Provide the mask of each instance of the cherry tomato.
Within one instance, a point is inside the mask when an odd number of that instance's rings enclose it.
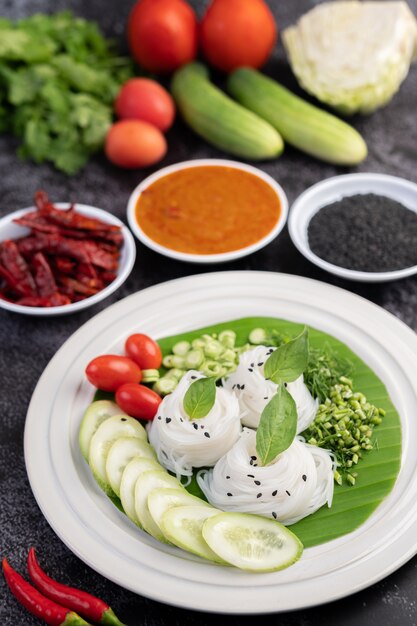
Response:
[[[168,130],[172,125],[175,115],[175,107],[174,102],[170,94],[160,84],[153,80],[145,78],[132,78],[123,85],[115,101],[115,110],[118,117],[122,119],[139,119],[154,125],[162,131]]]
[[[139,0],[134,6],[130,14],[128,22],[128,37],[129,45],[132,55],[139,65],[151,72],[172,72],[180,66],[193,60],[197,53],[197,20],[193,9],[183,0]]]
[[[89,382],[99,389],[106,391],[116,391],[122,385],[126,383],[139,383],[143,377],[140,369],[136,363],[129,358],[123,356],[113,355],[102,355],[92,360],[86,368],[85,372]]]
[[[125,343],[125,349],[126,353],[142,370],[151,369],[159,369],[162,363],[162,354],[159,345],[147,335],[138,333],[128,337]]]
[[[138,168],[147,167],[154,164],[160,160],[165,156],[167,149],[167,144],[164,136],[159,129],[147,122],[136,120],[120,120],[112,125],[107,135],[105,145],[105,152],[108,159],[114,164],[120,167],[129,168]]]
[[[131,383],[127,383],[119,387],[116,392],[116,402],[121,409],[130,416],[140,419],[151,420],[155,417],[159,406],[162,400],[160,396],[152,390],[145,386]]]

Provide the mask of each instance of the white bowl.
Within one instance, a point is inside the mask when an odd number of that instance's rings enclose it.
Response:
[[[347,279],[363,282],[384,282],[408,277],[417,273],[417,265],[398,270],[381,272],[372,272],[360,271],[344,268],[330,263],[317,256],[310,248],[308,240],[308,227],[311,219],[320,209],[347,196],[372,193],[390,198],[402,204],[409,209],[417,213],[417,185],[404,179],[388,175],[372,173],[360,173],[343,175],[330,178],[315,184],[300,195],[291,207],[288,222],[289,233],[294,244],[307,259],[324,270]]]
[[[78,203],[74,205],[76,210],[83,214],[121,227],[124,241],[119,262],[117,276],[113,282],[97,293],[79,302],[53,307],[33,307],[16,304],[0,299],[0,308],[23,314],[37,316],[55,316],[73,313],[92,306],[106,298],[120,287],[129,275],[133,267],[136,255],[136,249],[135,242],[128,228],[116,217],[104,210],[94,207]],[[9,239],[17,239],[30,233],[30,229],[14,224],[13,220],[22,216],[28,212],[34,211],[36,207],[29,207],[14,212],[0,219],[0,242]],[[55,207],[62,209],[70,208],[68,203],[54,203]]]
[[[270,176],[259,169],[240,162],[223,159],[198,159],[178,163],[161,169],[148,177],[137,186],[131,195],[128,202],[127,215],[130,227],[138,239],[149,248],[161,254],[174,259],[194,263],[208,264],[213,263],[221,263],[234,260],[248,255],[264,247],[277,237],[286,223],[288,212],[288,203],[286,195],[281,186]],[[145,234],[136,219],[135,211],[138,199],[144,190],[157,180],[167,175],[180,170],[203,166],[224,166],[241,170],[248,172],[265,181],[274,191],[280,200],[281,212],[277,223],[267,235],[249,246],[228,252],[213,254],[198,254],[181,252],[164,246],[158,243]]]

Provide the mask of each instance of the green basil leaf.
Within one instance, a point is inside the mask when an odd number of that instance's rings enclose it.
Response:
[[[296,405],[294,400],[285,387],[282,382],[278,387],[277,393],[272,398],[265,407],[262,413],[256,435],[256,449],[258,457],[263,466],[272,462],[278,455],[289,447],[293,441],[296,434],[297,426],[297,414]]]
[[[206,416],[212,408],[215,402],[216,394],[216,386],[214,378],[201,378],[194,381],[189,387],[184,397],[183,404],[184,410],[191,419],[198,419]]]
[[[298,378],[307,368],[308,360],[308,329],[304,328],[303,332],[294,339],[278,347],[269,357],[265,363],[264,370],[265,378],[269,379],[278,384],[282,382],[292,382]]]

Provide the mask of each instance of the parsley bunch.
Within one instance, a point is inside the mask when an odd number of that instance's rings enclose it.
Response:
[[[74,16],[69,12],[63,12],[53,15],[37,14],[14,23],[0,17],[0,131],[11,131],[23,140],[18,153],[24,158],[31,158],[36,162],[51,161],[58,169],[73,175],[85,165],[90,155],[102,147],[106,134],[112,122],[113,101],[122,83],[132,76],[133,68],[130,60],[117,56],[112,48],[112,44],[103,37],[96,24]]]

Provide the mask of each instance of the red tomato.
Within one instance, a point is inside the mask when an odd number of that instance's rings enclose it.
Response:
[[[201,43],[203,52],[208,61],[214,66],[224,71],[229,72],[241,66],[259,68],[266,62],[276,42],[277,32],[275,21],[271,12],[264,0],[213,0],[206,12],[201,24]]]
[[[193,9],[183,0],[139,0],[135,5],[129,17],[128,26],[128,39],[131,52],[138,64],[149,71],[168,73],[189,62],[195,58],[197,53],[197,21]]]
[[[162,400],[160,396],[152,390],[143,385],[128,383],[118,388],[116,392],[116,402],[121,409],[130,416],[140,419],[151,420],[155,417],[159,406]]]
[[[154,125],[162,131],[168,130],[172,125],[175,115],[175,107],[174,102],[171,96],[160,84],[153,80],[144,78],[134,78],[127,81],[122,87],[115,102],[115,111],[119,118],[126,119],[139,119]]]
[[[147,335],[138,333],[128,337],[125,343],[125,349],[126,353],[131,359],[137,363],[142,370],[151,369],[159,369],[162,363],[162,354],[159,345]]]
[[[116,391],[122,385],[126,383],[139,383],[143,377],[140,369],[136,363],[129,358],[116,355],[102,355],[92,360],[88,365],[85,371],[87,378],[91,384],[104,391]]]
[[[108,159],[114,164],[120,167],[129,168],[138,168],[147,167],[154,164],[163,158],[167,150],[167,144],[164,136],[158,128],[146,122],[137,120],[122,120],[113,124],[107,135],[105,145],[105,152]]]

